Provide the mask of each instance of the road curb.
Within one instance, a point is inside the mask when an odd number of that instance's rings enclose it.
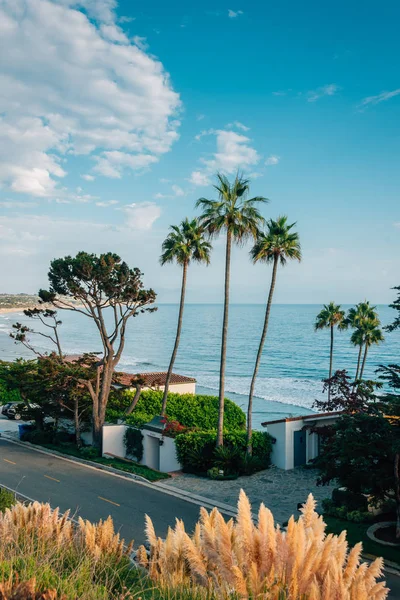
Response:
[[[54,451],[38,447],[28,442],[22,442],[1,432],[0,437],[6,441],[33,451],[75,464],[91,469],[102,471],[116,477],[131,481],[143,486],[160,491],[160,492],[203,507],[209,510],[216,507],[228,516],[232,517],[237,515],[237,511],[236,507],[194,494],[178,488],[171,488],[163,484],[150,482],[143,477],[115,469],[111,467],[83,459],[80,459]]]

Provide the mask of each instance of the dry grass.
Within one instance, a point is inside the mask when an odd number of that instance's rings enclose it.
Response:
[[[315,512],[315,499],[310,495],[297,522],[291,516],[286,533],[274,525],[272,513],[262,504],[260,508],[257,525],[253,521],[248,497],[241,490],[236,521],[226,521],[216,508],[209,513],[202,508],[200,519],[191,537],[185,532],[184,523],[178,519],[174,529],[170,529],[165,540],[157,537],[151,520],[146,516],[146,534],[152,550],[149,560],[143,547],[139,549],[140,561],[156,584],[164,588],[176,588],[180,586],[195,586],[217,597],[259,598],[265,600],[384,600],[389,592],[383,582],[376,582],[382,573],[383,559],[377,559],[370,565],[360,562],[361,543],[349,551],[345,531],[338,536],[326,535],[324,519]]]
[[[17,504],[0,515],[0,580],[3,586],[0,590],[0,600],[11,598],[20,599],[24,589],[27,598],[59,599],[74,600],[78,598],[88,600],[133,597],[126,593],[125,584],[129,579],[130,567],[129,555],[132,549],[132,544],[125,548],[124,542],[115,531],[111,517],[95,525],[80,518],[76,526],[69,518],[69,513],[60,514],[58,510],[52,510],[49,504],[34,503],[29,505]]]

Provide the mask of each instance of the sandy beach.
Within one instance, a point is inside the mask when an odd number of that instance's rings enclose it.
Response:
[[[24,310],[31,309],[35,307],[34,305],[30,305],[30,306],[7,307],[7,308],[0,307],[0,314],[5,314],[12,313],[23,312]]]

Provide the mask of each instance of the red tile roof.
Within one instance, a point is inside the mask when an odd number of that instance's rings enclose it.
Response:
[[[131,386],[131,380],[139,377],[144,379],[145,383],[145,387],[160,387],[165,385],[167,374],[167,372],[154,372],[135,374],[131,374],[119,372],[118,374],[119,384],[126,386]],[[197,379],[173,373],[172,372],[170,380],[170,384],[176,384],[195,383]]]
[[[152,372],[131,374],[123,372],[117,372],[119,385],[132,387],[132,379],[140,378],[145,380],[144,387],[161,387],[165,385],[167,374],[167,372]],[[174,385],[179,384],[196,383],[196,379],[194,378],[172,373],[170,380],[170,384]],[[68,355],[64,357],[65,362],[73,363],[82,357],[82,355],[74,354],[76,355]]]

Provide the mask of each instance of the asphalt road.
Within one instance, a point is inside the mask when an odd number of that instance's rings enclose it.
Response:
[[[43,454],[0,439],[0,485],[3,484],[33,499],[43,502],[48,502],[54,507],[59,507],[63,511],[71,509],[71,516],[79,516],[94,521],[112,516],[115,526],[127,542],[133,539],[137,545],[144,542],[144,515],[148,514],[153,520],[157,534],[163,537],[166,533],[168,526],[173,526],[176,518],[183,519],[187,530],[191,531],[197,521],[199,513],[198,506],[146,486],[99,471]],[[391,590],[390,600],[400,600],[400,580],[398,576],[386,573],[385,578]]]
[[[52,507],[59,507],[63,512],[70,508],[72,516],[76,515],[94,521],[112,516],[116,527],[126,541],[135,540],[136,545],[144,542],[144,517],[147,513],[152,519],[158,536],[165,536],[168,526],[173,526],[176,518],[183,519],[187,530],[191,531],[199,517],[199,506],[128,480],[37,452],[0,439],[0,483],[5,485],[33,499],[43,502],[49,502]]]

